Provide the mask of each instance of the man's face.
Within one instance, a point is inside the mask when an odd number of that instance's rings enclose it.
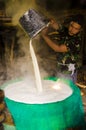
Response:
[[[68,30],[69,35],[71,36],[75,35],[79,33],[81,29],[81,25],[80,25],[77,23],[73,21],[71,22],[70,23]]]

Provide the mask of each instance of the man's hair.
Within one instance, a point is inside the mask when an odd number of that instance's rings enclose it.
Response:
[[[84,17],[82,14],[76,14],[78,15],[73,15],[71,20],[77,23],[83,27],[84,25],[84,20],[85,22]]]

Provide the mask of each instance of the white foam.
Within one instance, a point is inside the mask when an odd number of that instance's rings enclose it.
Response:
[[[36,87],[35,82],[33,78],[27,80],[26,79],[21,81],[15,82],[7,85],[4,90],[5,94],[6,97],[17,102],[27,103],[34,104],[50,103],[53,102],[61,101],[65,99],[71,95],[72,93],[72,89],[69,87],[71,86],[69,86],[62,81],[61,80],[61,79],[57,81],[46,80],[42,80],[43,87],[43,91],[42,92],[38,92]]]

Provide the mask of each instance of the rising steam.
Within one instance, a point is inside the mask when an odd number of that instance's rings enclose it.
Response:
[[[36,8],[37,4],[36,6],[35,0],[12,0],[7,3],[6,4],[6,11],[7,15],[12,16],[12,19],[13,25],[17,25],[19,21],[19,19],[24,13],[25,12],[30,8]]]
[[[33,75],[33,71],[30,53],[29,50],[29,41],[30,39],[28,35],[26,35],[26,33],[20,28],[19,21],[20,17],[28,10],[31,8],[36,9],[34,10],[38,10],[39,8],[35,1],[36,0],[9,0],[6,4],[6,14],[7,16],[11,16],[12,18],[12,25],[16,27],[16,26],[18,27],[17,30],[16,36],[18,39],[15,44],[16,46],[16,43],[19,47],[20,48],[16,48],[15,52],[14,51],[13,49],[13,54],[14,54],[13,58],[11,62],[11,64],[7,62],[6,61],[7,76],[7,80],[12,79],[14,79],[18,77],[21,77],[29,75]],[[36,45],[34,46],[38,47],[38,45],[41,46],[40,42],[39,44],[38,41],[39,42],[38,38],[35,40],[34,41]],[[18,55],[17,54],[16,51],[18,49],[19,49],[18,52],[19,52]],[[17,56],[15,58],[15,56],[16,54]],[[23,56],[20,55],[24,54],[23,55]],[[37,42],[38,44],[36,44]],[[7,58],[8,60],[8,57]]]

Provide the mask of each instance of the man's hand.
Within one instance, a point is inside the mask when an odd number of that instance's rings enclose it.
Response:
[[[48,27],[44,28],[41,32],[42,37],[43,36],[47,36],[48,32]]]
[[[56,30],[59,29],[59,24],[53,19],[51,19],[50,24],[51,27]]]

